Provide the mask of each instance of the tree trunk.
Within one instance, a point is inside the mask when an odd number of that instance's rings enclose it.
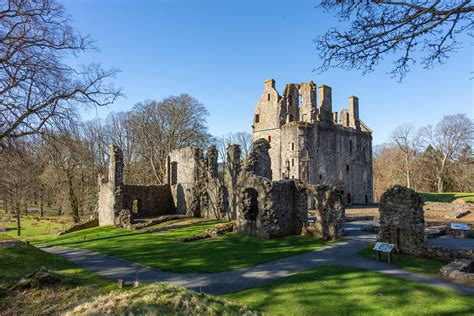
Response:
[[[19,202],[17,202],[16,205],[16,213],[17,229],[17,236],[20,237],[21,235],[21,228],[20,215],[20,211],[21,207]]]
[[[43,195],[41,192],[40,197],[40,217],[43,217],[44,215],[44,210],[43,199]]]
[[[74,191],[73,184],[73,177],[72,175],[68,173],[68,190],[69,200],[71,208],[71,213],[74,223],[78,224],[80,220],[79,211],[78,201]]]
[[[447,158],[448,157],[444,156],[441,162],[441,165],[439,170],[437,174],[437,183],[438,193],[442,193],[444,189],[444,185],[443,180],[444,172],[446,164]]]
[[[411,188],[410,170],[409,159],[408,154],[406,154],[405,164],[406,166],[406,178],[407,188]]]
[[[443,183],[443,179],[441,175],[438,175],[437,178],[437,185],[438,193],[442,193],[444,189]]]

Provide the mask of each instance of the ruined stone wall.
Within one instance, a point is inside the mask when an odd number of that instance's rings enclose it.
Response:
[[[423,202],[419,194],[411,189],[399,185],[395,185],[384,193],[380,200],[379,213],[380,211],[379,224],[378,241],[387,242],[394,244],[396,251],[440,260],[448,262],[457,259],[474,259],[474,250],[470,249],[450,249],[443,247],[435,246],[431,246],[426,243]]]
[[[175,150],[170,153],[168,159],[168,167],[169,183],[170,185],[174,203],[178,214],[194,215],[192,213],[191,207],[193,203],[193,189],[200,176],[199,172],[202,168],[201,162],[203,158],[201,149],[194,147],[187,147]]]
[[[241,233],[267,239],[280,237],[288,235],[301,235],[303,223],[306,219],[307,212],[306,197],[306,193],[305,189],[297,185],[296,181],[288,180],[273,181],[250,173],[244,172],[239,179],[237,196],[237,231]]]
[[[269,154],[270,145],[268,141],[264,139],[258,139],[253,143],[253,147],[248,157],[244,166],[244,171],[269,179],[272,179],[271,158]]]
[[[98,184],[99,190],[97,208],[98,217],[100,226],[116,225],[120,213],[124,210],[131,212],[136,211],[133,217],[140,218],[158,216],[175,212],[170,186],[168,184],[162,185],[147,185],[123,184],[123,155],[121,150],[118,146],[111,145],[109,149],[110,153],[109,168],[109,172],[107,180],[102,174],[98,178]]]
[[[314,222],[308,221],[304,226],[304,233],[310,235],[323,238],[327,240],[338,239],[343,235],[343,225],[345,221],[345,209],[341,190],[340,190],[333,186],[321,185],[306,185],[308,202],[308,206],[309,212],[314,213],[316,218]]]
[[[98,179],[98,201],[96,209],[98,214],[99,224],[100,226],[111,225],[115,225],[115,218],[122,207],[123,198],[122,200],[123,186],[122,187],[123,174],[123,154],[121,150],[118,146],[110,145],[109,148],[109,170],[108,177],[99,174]]]
[[[159,216],[167,214],[173,214],[175,211],[171,189],[168,184],[160,185],[141,185],[125,184],[123,187],[123,200],[122,209],[127,209],[132,212],[137,211],[132,215],[135,217],[148,217]]]
[[[171,170],[174,164],[175,171],[170,171],[169,179],[174,202],[179,214],[183,214],[211,219],[220,219],[225,220],[236,219],[232,215],[232,211],[229,204],[229,193],[224,180],[218,177],[218,164],[217,160],[218,156],[216,146],[210,146],[205,154],[200,148],[184,148],[178,149],[169,154],[168,160]]]
[[[395,185],[384,193],[381,198],[379,209],[380,215],[379,220],[380,226],[377,241],[386,242],[394,244],[396,251],[409,254],[422,255],[426,244],[424,221],[423,201],[417,192],[411,189],[397,185]]]

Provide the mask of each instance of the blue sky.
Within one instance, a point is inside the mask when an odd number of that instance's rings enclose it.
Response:
[[[410,122],[420,126],[435,123],[444,115],[464,112],[473,118],[473,80],[469,80],[473,66],[472,39],[468,37],[461,38],[465,46],[445,64],[428,71],[416,66],[401,84],[386,74],[391,65],[383,62],[376,72],[363,76],[360,72],[333,69],[321,74],[312,70],[320,64],[313,41],[317,34],[322,34],[331,26],[338,25],[337,19],[315,8],[317,1],[264,0],[260,1],[176,0],[63,0],[65,7],[74,20],[74,25],[82,34],[91,34],[100,50],[82,55],[73,62],[81,63],[98,62],[107,67],[113,66],[122,70],[115,83],[127,95],[109,107],[83,113],[83,119],[105,118],[110,111],[129,111],[135,103],[149,99],[160,100],[166,96],[187,93],[201,101],[211,113],[208,119],[210,133],[217,135],[240,131],[251,132],[252,117],[256,102],[262,91],[264,79],[273,78],[281,94],[285,83],[313,81],[317,84],[327,84],[333,88],[333,111],[347,106],[347,97],[354,94],[360,98],[360,118],[373,130],[374,145],[384,143],[396,125]]]

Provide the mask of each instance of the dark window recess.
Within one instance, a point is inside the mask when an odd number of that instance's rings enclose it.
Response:
[[[346,165],[346,171],[349,171],[350,168],[349,165]]]
[[[350,140],[349,143],[349,148],[351,153],[352,153],[352,149],[353,151],[352,146],[352,140]]]
[[[255,116],[255,123],[259,123],[259,114],[258,114],[256,115]]]
[[[289,122],[292,122],[293,120],[294,119],[292,114],[290,114],[289,117]]]
[[[320,181],[321,180],[322,180],[323,177],[321,173],[319,176]]]
[[[255,189],[251,188],[247,188],[244,192],[243,207],[244,218],[247,220],[251,220],[255,221],[257,219],[258,211],[258,193]]]
[[[288,95],[288,104],[291,105],[292,101],[292,95],[290,95],[292,94]]]
[[[351,195],[349,192],[347,195],[347,201],[350,205],[351,201]]]
[[[365,195],[365,204],[368,204],[368,197],[369,196]]]
[[[171,165],[171,185],[173,185],[177,184],[177,171],[178,163],[176,162],[172,162]]]
[[[291,144],[291,149],[294,150],[294,143]]]
[[[271,135],[269,135],[268,137],[268,141],[270,144],[271,140]]]
[[[291,163],[292,161],[291,165],[294,166],[294,159],[292,159],[292,160]]]
[[[270,101],[270,93],[268,93],[267,96],[267,100]]]

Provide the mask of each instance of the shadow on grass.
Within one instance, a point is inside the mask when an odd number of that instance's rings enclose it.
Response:
[[[60,246],[82,248],[139,263],[166,271],[189,273],[219,272],[243,268],[266,262],[307,252],[323,246],[327,243],[310,237],[294,236],[271,240],[264,240],[242,235],[231,233],[222,236],[186,243],[180,242],[181,238],[199,234],[205,229],[213,226],[216,222],[200,222],[187,227],[154,234],[144,231],[131,231],[109,227],[102,227],[73,233],[68,237],[62,237],[41,243],[50,246]]]
[[[266,286],[251,289],[224,296],[228,298],[246,304],[270,314],[295,315],[333,314],[432,314],[445,314],[457,315],[474,313],[474,306],[471,297],[424,284],[386,276],[379,273],[359,269],[330,265],[332,266],[323,266],[286,278],[274,282]]]

